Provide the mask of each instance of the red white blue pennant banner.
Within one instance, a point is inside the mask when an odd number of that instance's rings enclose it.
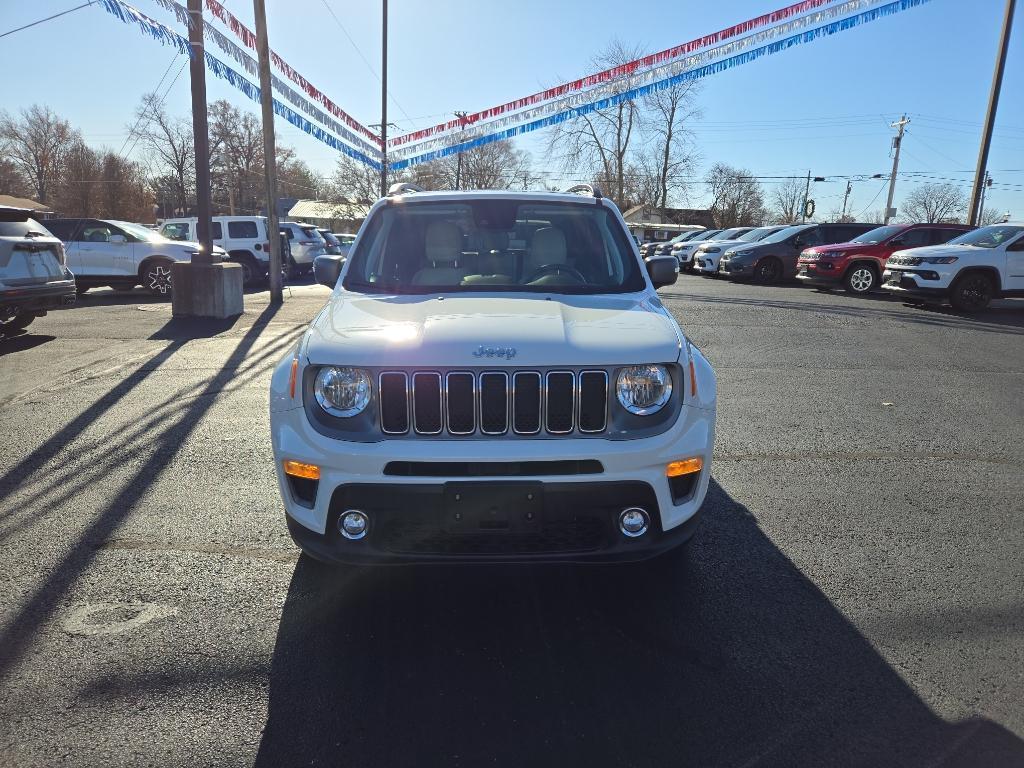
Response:
[[[291,104],[365,153],[379,159],[381,154],[379,146],[371,144],[319,109],[308,100],[295,91],[276,75],[272,73],[272,88],[283,95]],[[246,73],[255,78],[259,77],[258,62],[210,23],[204,23],[204,35],[211,40],[222,50],[242,66]],[[175,0],[154,0],[166,10],[173,12],[179,21],[191,27],[191,22],[187,9]]]
[[[421,163],[428,162],[492,142],[506,139],[555,125],[627,101],[633,100],[688,80],[697,80],[787,49],[855,28],[862,25],[924,4],[930,0],[896,0],[886,4],[773,42],[705,65],[698,68],[681,72],[665,79],[619,92],[595,102],[574,107],[521,125],[517,125],[466,141],[455,141],[451,145],[420,155],[389,163],[389,169],[399,170]]]
[[[582,92],[578,92],[550,102],[497,119],[482,123],[458,132],[423,141],[388,153],[389,160],[395,161],[448,146],[455,141],[460,143],[522,123],[603,99],[623,90],[630,90],[672,77],[684,71],[697,69],[719,59],[763,46],[770,42],[882,4],[888,0],[848,0],[828,9],[812,12],[804,16],[762,30],[737,40],[713,47],[657,67],[650,68]]]
[[[272,49],[270,53],[271,63],[289,79],[295,83],[308,95],[323,106],[329,112],[351,128],[373,141],[376,146],[381,146],[381,139],[368,128],[351,117],[295,70],[276,53]],[[232,33],[241,40],[244,45],[253,50],[257,49],[257,36],[216,0],[205,0],[205,5],[208,10],[230,29]]]
[[[143,33],[166,45],[171,45],[190,57],[194,56],[194,51],[188,40],[161,23],[145,15],[122,0],[100,0],[104,9],[125,23],[137,25]],[[314,124],[277,100],[273,99],[274,112],[308,134],[346,155],[362,162],[377,170],[381,168],[380,162],[349,146],[319,126]],[[260,88],[211,54],[207,50],[204,54],[205,65],[216,76],[228,82],[256,102],[260,101]]]
[[[399,146],[441,133],[461,128],[536,104],[634,73],[642,69],[656,65],[751,31],[760,27],[777,23],[828,4],[835,0],[802,0],[802,1],[676,46],[594,74],[497,106],[431,127],[396,136],[388,141],[389,148]]]

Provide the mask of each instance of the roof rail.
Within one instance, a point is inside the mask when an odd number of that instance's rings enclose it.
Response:
[[[387,195],[388,197],[408,193],[420,193],[426,191],[417,185],[407,182],[399,182],[392,185],[388,190]]]
[[[573,194],[586,193],[598,199],[602,198],[603,196],[601,189],[596,185],[588,184],[584,183],[575,185],[564,191],[568,194]]]

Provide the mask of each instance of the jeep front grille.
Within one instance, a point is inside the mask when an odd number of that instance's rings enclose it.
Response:
[[[608,373],[603,370],[554,370],[546,372],[530,371],[449,371],[382,372],[378,379],[381,430],[385,433],[397,435],[412,432],[425,436],[445,434],[455,436],[494,436],[512,433],[519,435],[569,435],[575,433],[594,434],[606,431],[608,406]]]

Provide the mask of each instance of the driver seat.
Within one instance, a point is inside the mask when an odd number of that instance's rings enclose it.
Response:
[[[527,280],[538,270],[544,266],[559,266],[568,264],[566,239],[562,230],[555,227],[547,227],[536,230],[530,249],[524,258],[522,279]],[[532,281],[530,284],[536,285],[549,284],[561,284],[567,281],[557,274],[549,274]]]

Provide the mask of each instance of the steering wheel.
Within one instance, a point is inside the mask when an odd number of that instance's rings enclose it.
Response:
[[[587,279],[576,269],[564,264],[549,264],[538,267],[523,283],[529,284],[545,276],[552,275],[564,274],[583,284],[587,283]]]

